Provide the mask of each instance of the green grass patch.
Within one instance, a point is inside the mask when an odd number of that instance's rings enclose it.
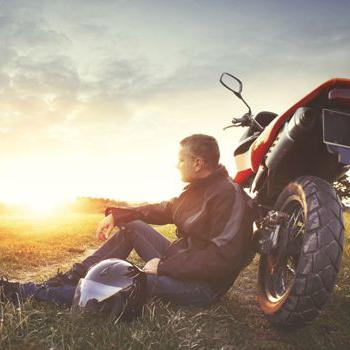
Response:
[[[321,316],[305,328],[289,332],[278,330],[266,321],[256,302],[257,259],[241,273],[234,285],[221,302],[208,308],[182,307],[159,301],[152,301],[145,306],[143,316],[129,323],[116,323],[103,317],[73,316],[68,309],[49,304],[28,301],[17,308],[8,303],[0,304],[0,349],[220,349],[224,350],[243,349],[349,349],[350,345],[350,215],[346,214],[346,223],[347,235],[342,267],[338,282],[329,304]],[[85,253],[99,245],[95,238],[95,228],[102,215],[85,214],[40,220],[28,218],[4,217],[0,218],[0,273],[10,278],[21,279],[30,276],[37,282],[55,272],[58,266],[68,267],[72,261],[81,259]],[[174,238],[174,226],[169,225],[156,228],[170,238]],[[133,254],[132,259],[139,264],[143,263]]]

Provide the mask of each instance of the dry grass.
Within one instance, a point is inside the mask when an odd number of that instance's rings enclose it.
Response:
[[[0,304],[0,349],[198,349],[344,349],[350,348],[350,262],[348,253],[345,253],[339,281],[330,303],[321,317],[305,328],[294,332],[284,332],[275,329],[265,320],[256,302],[257,259],[243,272],[222,302],[209,308],[184,308],[158,301],[150,303],[145,307],[143,317],[129,323],[114,323],[107,319],[73,318],[69,310],[52,305],[34,302],[27,302],[17,308],[10,304]],[[72,261],[78,260],[91,249],[98,245],[94,237],[95,226],[101,216],[92,214],[39,220],[30,218],[2,217],[0,221],[0,274],[13,279],[33,279],[40,282],[54,272],[58,266],[68,267]],[[349,252],[350,215],[346,214],[347,238],[346,252]],[[172,225],[160,228],[166,236],[174,237],[174,231]]]

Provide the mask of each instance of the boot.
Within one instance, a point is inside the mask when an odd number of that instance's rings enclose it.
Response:
[[[58,270],[55,276],[54,276],[50,278],[46,281],[45,282],[46,285],[52,287],[57,287],[65,285],[77,285],[80,279],[85,277],[87,270],[83,265],[79,263],[75,263],[72,268],[64,273],[63,273]]]

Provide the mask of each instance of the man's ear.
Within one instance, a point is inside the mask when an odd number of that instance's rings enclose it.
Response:
[[[198,172],[205,168],[205,164],[203,159],[198,157],[194,159],[194,168],[196,172]]]

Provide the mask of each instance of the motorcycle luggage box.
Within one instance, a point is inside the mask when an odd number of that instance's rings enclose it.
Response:
[[[323,135],[323,140],[327,147],[329,152],[338,154],[339,160],[342,164],[350,164],[350,114],[333,110],[323,109],[322,113]]]

